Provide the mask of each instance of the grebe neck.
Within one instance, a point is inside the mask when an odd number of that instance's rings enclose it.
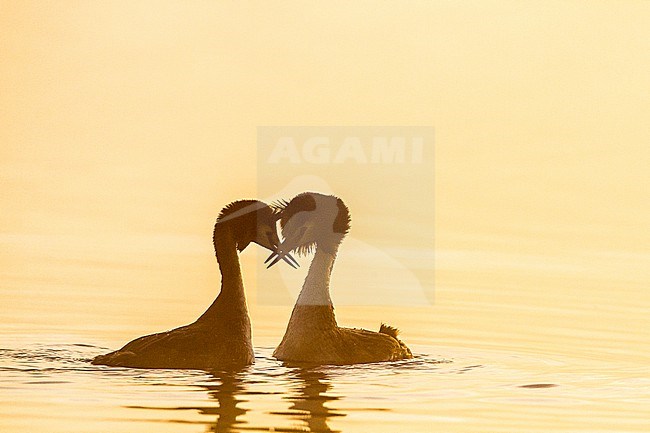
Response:
[[[222,225],[217,222],[213,236],[213,242],[218,263],[221,275],[221,289],[219,294],[208,309],[198,320],[210,320],[216,317],[230,316],[232,315],[248,317],[246,304],[244,287],[241,269],[237,249],[237,245],[229,225]]]
[[[321,305],[332,306],[332,302],[330,296],[330,277],[336,257],[338,249],[338,245],[325,247],[317,246],[315,254],[306,277],[301,291],[297,300],[296,305]]]

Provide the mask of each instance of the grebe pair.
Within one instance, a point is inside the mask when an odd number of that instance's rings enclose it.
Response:
[[[340,198],[314,193],[302,193],[289,202],[281,202],[275,209],[260,201],[244,200],[231,203],[222,210],[215,225],[213,241],[222,277],[220,293],[207,311],[192,324],[161,333],[144,336],[132,341],[119,350],[94,358],[92,364],[144,368],[228,369],[252,364],[254,360],[251,338],[251,327],[247,309],[238,252],[253,242],[272,251],[270,267],[281,259],[295,267],[298,263],[291,257],[290,252],[306,253],[315,248],[315,254],[282,341],[273,356],[283,361],[329,364],[349,364],[396,360],[412,357],[410,350],[397,338],[397,330],[382,324],[379,332],[339,327],[336,322],[333,305],[329,294],[329,279],[338,248],[349,229],[350,218],[348,209]],[[275,227],[279,218],[285,240],[280,244]]]

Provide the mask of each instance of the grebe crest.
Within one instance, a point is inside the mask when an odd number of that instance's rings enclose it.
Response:
[[[238,251],[242,251],[248,246],[250,242],[254,242],[268,249],[272,250],[278,246],[279,242],[276,229],[276,223],[280,216],[276,208],[270,207],[267,204],[257,200],[238,200],[229,204],[222,209],[217,219],[214,229],[213,236],[214,241],[217,233],[221,229],[229,229],[236,243]]]
[[[273,204],[280,215],[280,223],[282,234],[285,239],[282,250],[286,253],[294,251],[301,255],[311,254],[316,246],[329,250],[341,243],[342,239],[349,232],[351,220],[349,209],[339,197],[312,192],[306,192],[298,195],[288,202],[277,202]]]

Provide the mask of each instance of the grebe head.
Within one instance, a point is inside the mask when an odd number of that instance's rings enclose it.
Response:
[[[282,202],[277,204],[280,214],[280,223],[284,240],[278,249],[277,259],[295,250],[300,254],[310,253],[316,245],[325,251],[334,252],[350,228],[350,215],[347,207],[340,198],[313,192],[307,192],[298,195],[289,202]]]
[[[229,227],[233,235],[238,250],[242,251],[252,242],[270,250],[274,251],[278,248],[279,240],[276,227],[276,223],[279,218],[278,212],[263,202],[256,200],[240,200],[231,203],[223,208],[217,219],[215,227],[215,234],[218,227]]]

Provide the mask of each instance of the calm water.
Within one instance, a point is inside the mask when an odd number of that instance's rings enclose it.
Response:
[[[214,295],[208,291],[175,293],[168,289],[152,296],[151,286],[161,278],[158,267],[141,267],[89,261],[53,262],[47,257],[29,278],[8,275],[0,294],[4,304],[0,312],[0,433],[14,433],[30,431],[69,432],[341,431],[346,432],[646,432],[650,427],[650,294],[647,289],[650,255],[637,252],[568,251],[546,249],[542,256],[522,241],[513,242],[516,248],[489,249],[479,238],[455,241],[456,249],[437,252],[435,302],[424,306],[346,306],[336,302],[341,285],[332,280],[339,324],[377,330],[381,321],[396,325],[416,356],[412,361],[342,367],[299,368],[282,364],[270,356],[282,336],[292,307],[260,305],[256,298],[255,279],[246,278],[257,358],[255,365],[234,374],[194,371],[120,369],[89,365],[89,358],[119,347],[135,337],[189,323],[201,313]],[[256,256],[244,256],[244,276],[255,272]],[[180,280],[207,272],[186,268],[177,271]],[[114,274],[131,280],[109,287],[104,277]],[[215,286],[218,276],[212,266],[211,280],[201,286]],[[345,254],[336,270],[345,271]],[[167,259],[192,265],[180,256]],[[132,284],[143,290],[121,289]]]
[[[640,377],[639,372],[595,370],[586,375],[570,363],[554,359],[538,359],[520,354],[488,351],[479,352],[445,347],[435,349],[435,353],[444,352],[451,356],[443,359],[424,354],[434,348],[416,346],[417,357],[413,360],[377,365],[305,368],[284,366],[270,357],[273,348],[258,348],[257,362],[253,367],[234,373],[164,370],[117,369],[91,366],[87,360],[107,349],[76,344],[43,345],[37,344],[18,349],[5,349],[1,352],[3,432],[24,431],[77,432],[100,431],[188,431],[271,431],[292,432],[367,431],[384,432],[407,431],[549,431],[647,431],[648,419],[644,411],[650,407],[650,379]]]
[[[69,305],[101,305],[105,315],[116,318],[134,294],[114,297],[74,294],[65,305],[48,298],[47,292],[24,294],[23,304],[18,303],[14,292],[14,309],[4,310],[0,357],[0,431],[6,433],[33,431],[64,432],[125,432],[294,431],[395,432],[464,431],[468,432],[575,431],[647,431],[649,427],[650,391],[646,322],[639,322],[646,312],[629,300],[630,306],[590,302],[562,303],[545,300],[556,307],[545,306],[539,294],[517,294],[506,289],[474,291],[456,289],[439,290],[435,306],[412,308],[378,308],[342,307],[338,309],[339,322],[369,327],[381,317],[399,325],[417,357],[411,361],[343,367],[298,368],[284,365],[271,357],[273,346],[280,338],[290,307],[252,307],[257,357],[255,365],[237,373],[109,368],[89,365],[89,359],[142,334],[189,314],[196,306],[183,307],[180,300],[160,300],[160,314],[150,317],[124,316],[121,323],[89,322],[89,312]],[[178,306],[172,318],[160,319],[172,304]],[[517,303],[501,303],[507,298]]]

